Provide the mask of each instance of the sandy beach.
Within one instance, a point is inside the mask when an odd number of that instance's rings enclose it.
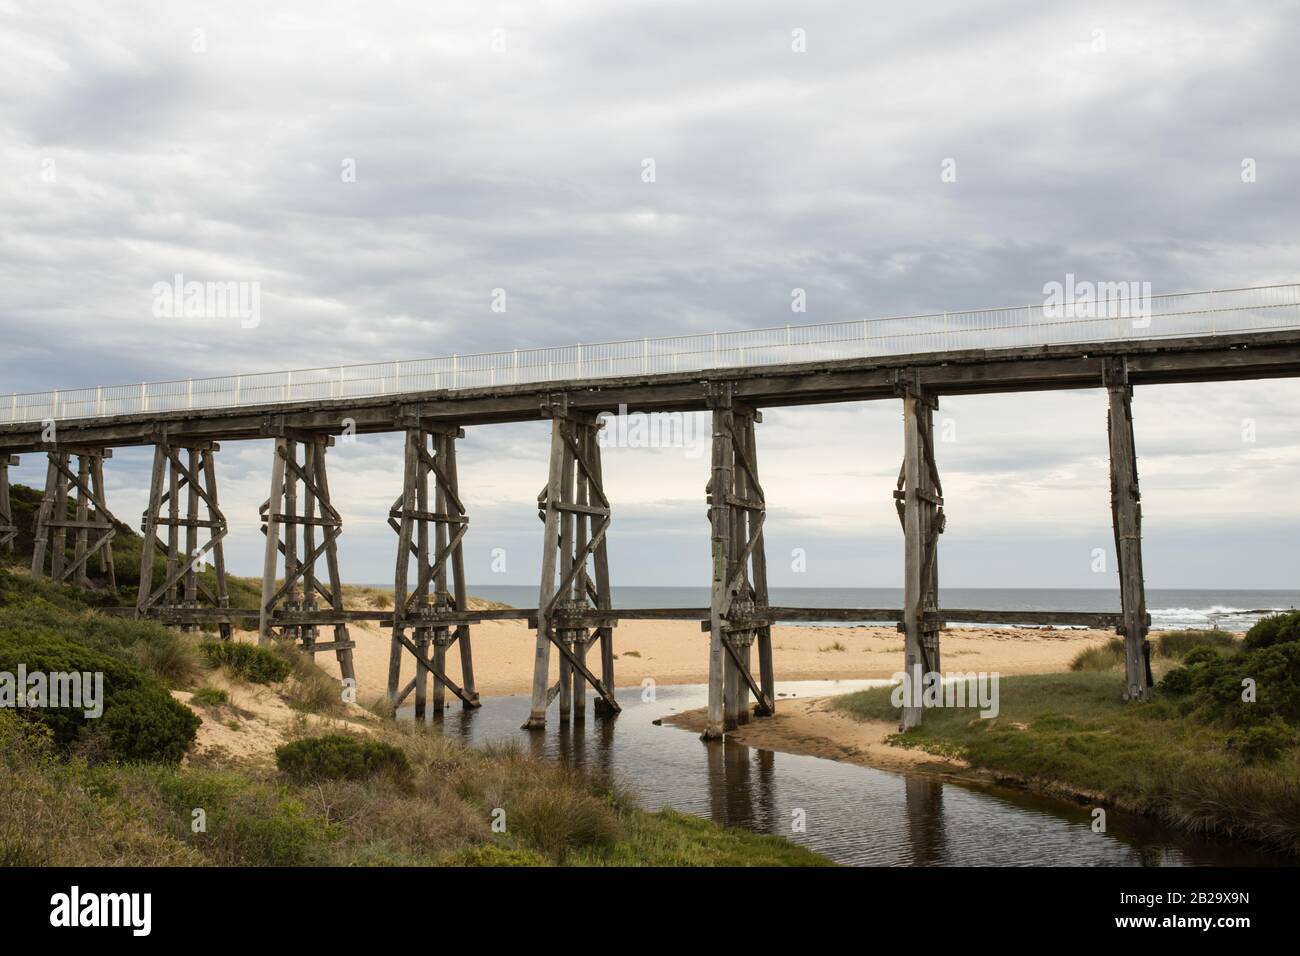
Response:
[[[777,626],[772,633],[777,681],[888,678],[902,667],[903,636],[891,627],[817,627]],[[944,670],[997,671],[1003,674],[1031,673],[1064,669],[1080,650],[1110,640],[1112,633],[1095,630],[1048,630],[1012,628],[952,628],[942,636]],[[708,636],[695,622],[627,621],[615,629],[616,686],[639,686],[647,677],[662,685],[704,683],[707,679]],[[474,624],[471,634],[477,687],[482,696],[521,694],[530,692],[536,637],[522,620]],[[354,652],[359,702],[368,703],[385,693],[390,643],[389,632],[374,625],[352,625],[350,631],[357,646]],[[322,653],[316,660],[328,673],[338,676],[337,663],[332,653]],[[449,677],[460,682],[459,654],[450,653]],[[414,673],[413,660],[404,654],[403,683]],[[551,656],[552,676],[558,672],[557,653]]]

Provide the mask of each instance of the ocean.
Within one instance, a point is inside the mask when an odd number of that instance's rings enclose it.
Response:
[[[1167,589],[1149,588],[1146,593],[1153,630],[1222,628],[1242,632],[1267,613],[1300,607],[1300,590]],[[1081,611],[1119,611],[1119,590],[1095,589],[1007,588],[941,588],[941,606],[986,610]],[[806,588],[772,587],[770,603],[781,606],[901,608],[902,588]],[[614,586],[613,603],[616,608],[676,607],[706,607],[709,603],[708,587],[672,587]],[[469,588],[471,595],[520,607],[536,607],[538,595],[536,586],[512,585],[474,585]]]

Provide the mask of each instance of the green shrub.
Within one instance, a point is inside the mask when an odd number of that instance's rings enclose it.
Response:
[[[1168,672],[1158,684],[1159,689],[1174,696],[1183,696],[1192,692],[1196,686],[1195,678],[1191,670],[1186,667],[1179,667]]]
[[[1287,632],[1274,618],[1262,621],[1248,634],[1241,651],[1223,655],[1208,647],[1193,648],[1185,658],[1185,665],[1169,672],[1159,686],[1165,691],[1186,698],[1186,708],[1197,710],[1208,719],[1220,719],[1232,724],[1259,725],[1276,718],[1293,723],[1300,723],[1300,640],[1278,641],[1278,636]],[[1247,681],[1253,681],[1256,697],[1252,703],[1241,698]]]
[[[291,671],[290,663],[270,649],[252,644],[234,641],[206,641],[200,645],[200,650],[211,667],[225,667],[233,676],[254,683],[270,684],[284,680]]]
[[[1189,666],[1197,664],[1214,662],[1220,658],[1218,651],[1211,647],[1204,645],[1199,645],[1191,648],[1186,652],[1183,658],[1184,664]]]
[[[178,762],[194,738],[200,722],[195,714],[175,700],[157,680],[133,664],[95,648],[82,645],[43,625],[20,630],[0,621],[0,670],[16,674],[21,664],[29,672],[85,672],[103,674],[103,713],[98,719],[86,717],[86,708],[24,708],[18,713],[49,728],[56,745],[65,750],[80,744],[93,745],[92,752],[116,760]]]
[[[1297,738],[1296,732],[1279,719],[1274,718],[1268,722],[1247,728],[1229,735],[1227,739],[1227,747],[1239,754],[1244,761],[1251,764],[1273,762],[1284,752],[1296,744]]]
[[[1246,634],[1242,644],[1246,649],[1251,650],[1300,641],[1300,610],[1266,617],[1257,622]]]
[[[118,692],[113,699],[113,706],[107,708],[100,723],[95,729],[107,736],[110,752],[120,759],[136,762],[178,763],[193,740],[201,721],[197,715],[173,699],[160,687],[143,686]]]
[[[392,745],[347,734],[335,734],[305,738],[282,745],[275,752],[277,768],[299,783],[341,779],[356,780],[382,775],[401,781],[410,780],[411,769],[405,753]]]

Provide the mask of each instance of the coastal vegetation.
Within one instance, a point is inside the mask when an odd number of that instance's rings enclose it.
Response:
[[[778,837],[762,836],[667,810],[650,812],[638,807],[635,795],[611,780],[527,755],[516,746],[470,747],[426,727],[386,721],[342,700],[338,683],[287,642],[261,647],[97,612],[112,596],[92,596],[26,574],[21,547],[10,568],[0,567],[0,671],[44,670],[104,673],[104,710],[98,719],[68,708],[0,707],[0,770],[7,782],[6,800],[0,802],[0,865],[651,865],[829,865],[825,858]],[[241,712],[240,700],[269,697],[293,716],[274,731],[286,740],[264,760],[209,749],[196,756],[196,741],[208,726],[241,738],[270,732],[264,720]],[[123,529],[113,543],[121,584],[140,540]]]
[[[1220,632],[1179,632],[1154,639],[1153,665],[1159,679],[1151,702],[1123,703],[1118,690],[1124,659],[1107,646],[1083,652],[1070,673],[1001,677],[999,714],[984,720],[964,709],[927,710],[923,726],[890,737],[892,743],[963,761],[1002,782],[1019,783],[1149,815],[1188,831],[1247,839],[1294,855],[1300,852],[1300,612],[1263,619],[1242,639]],[[860,719],[898,722],[889,687],[837,697],[835,707]]]

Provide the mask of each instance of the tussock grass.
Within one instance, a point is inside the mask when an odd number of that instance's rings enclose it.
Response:
[[[1078,653],[1069,665],[1071,671],[1107,671],[1123,667],[1125,662],[1125,645],[1121,638],[1113,638],[1103,645],[1086,648]]]
[[[1157,636],[1153,641],[1153,656],[1180,660],[1186,656],[1188,652],[1197,647],[1209,647],[1219,651],[1228,652],[1239,649],[1242,643],[1241,638],[1233,633],[1216,630],[1184,630],[1167,632]]]
[[[203,686],[194,691],[191,701],[194,706],[213,707],[219,707],[225,705],[230,701],[226,690],[209,686]]]
[[[281,694],[291,706],[303,712],[327,715],[341,715],[344,711],[341,682],[326,673],[305,653],[288,641],[274,641],[268,649],[287,664],[289,679]]]

